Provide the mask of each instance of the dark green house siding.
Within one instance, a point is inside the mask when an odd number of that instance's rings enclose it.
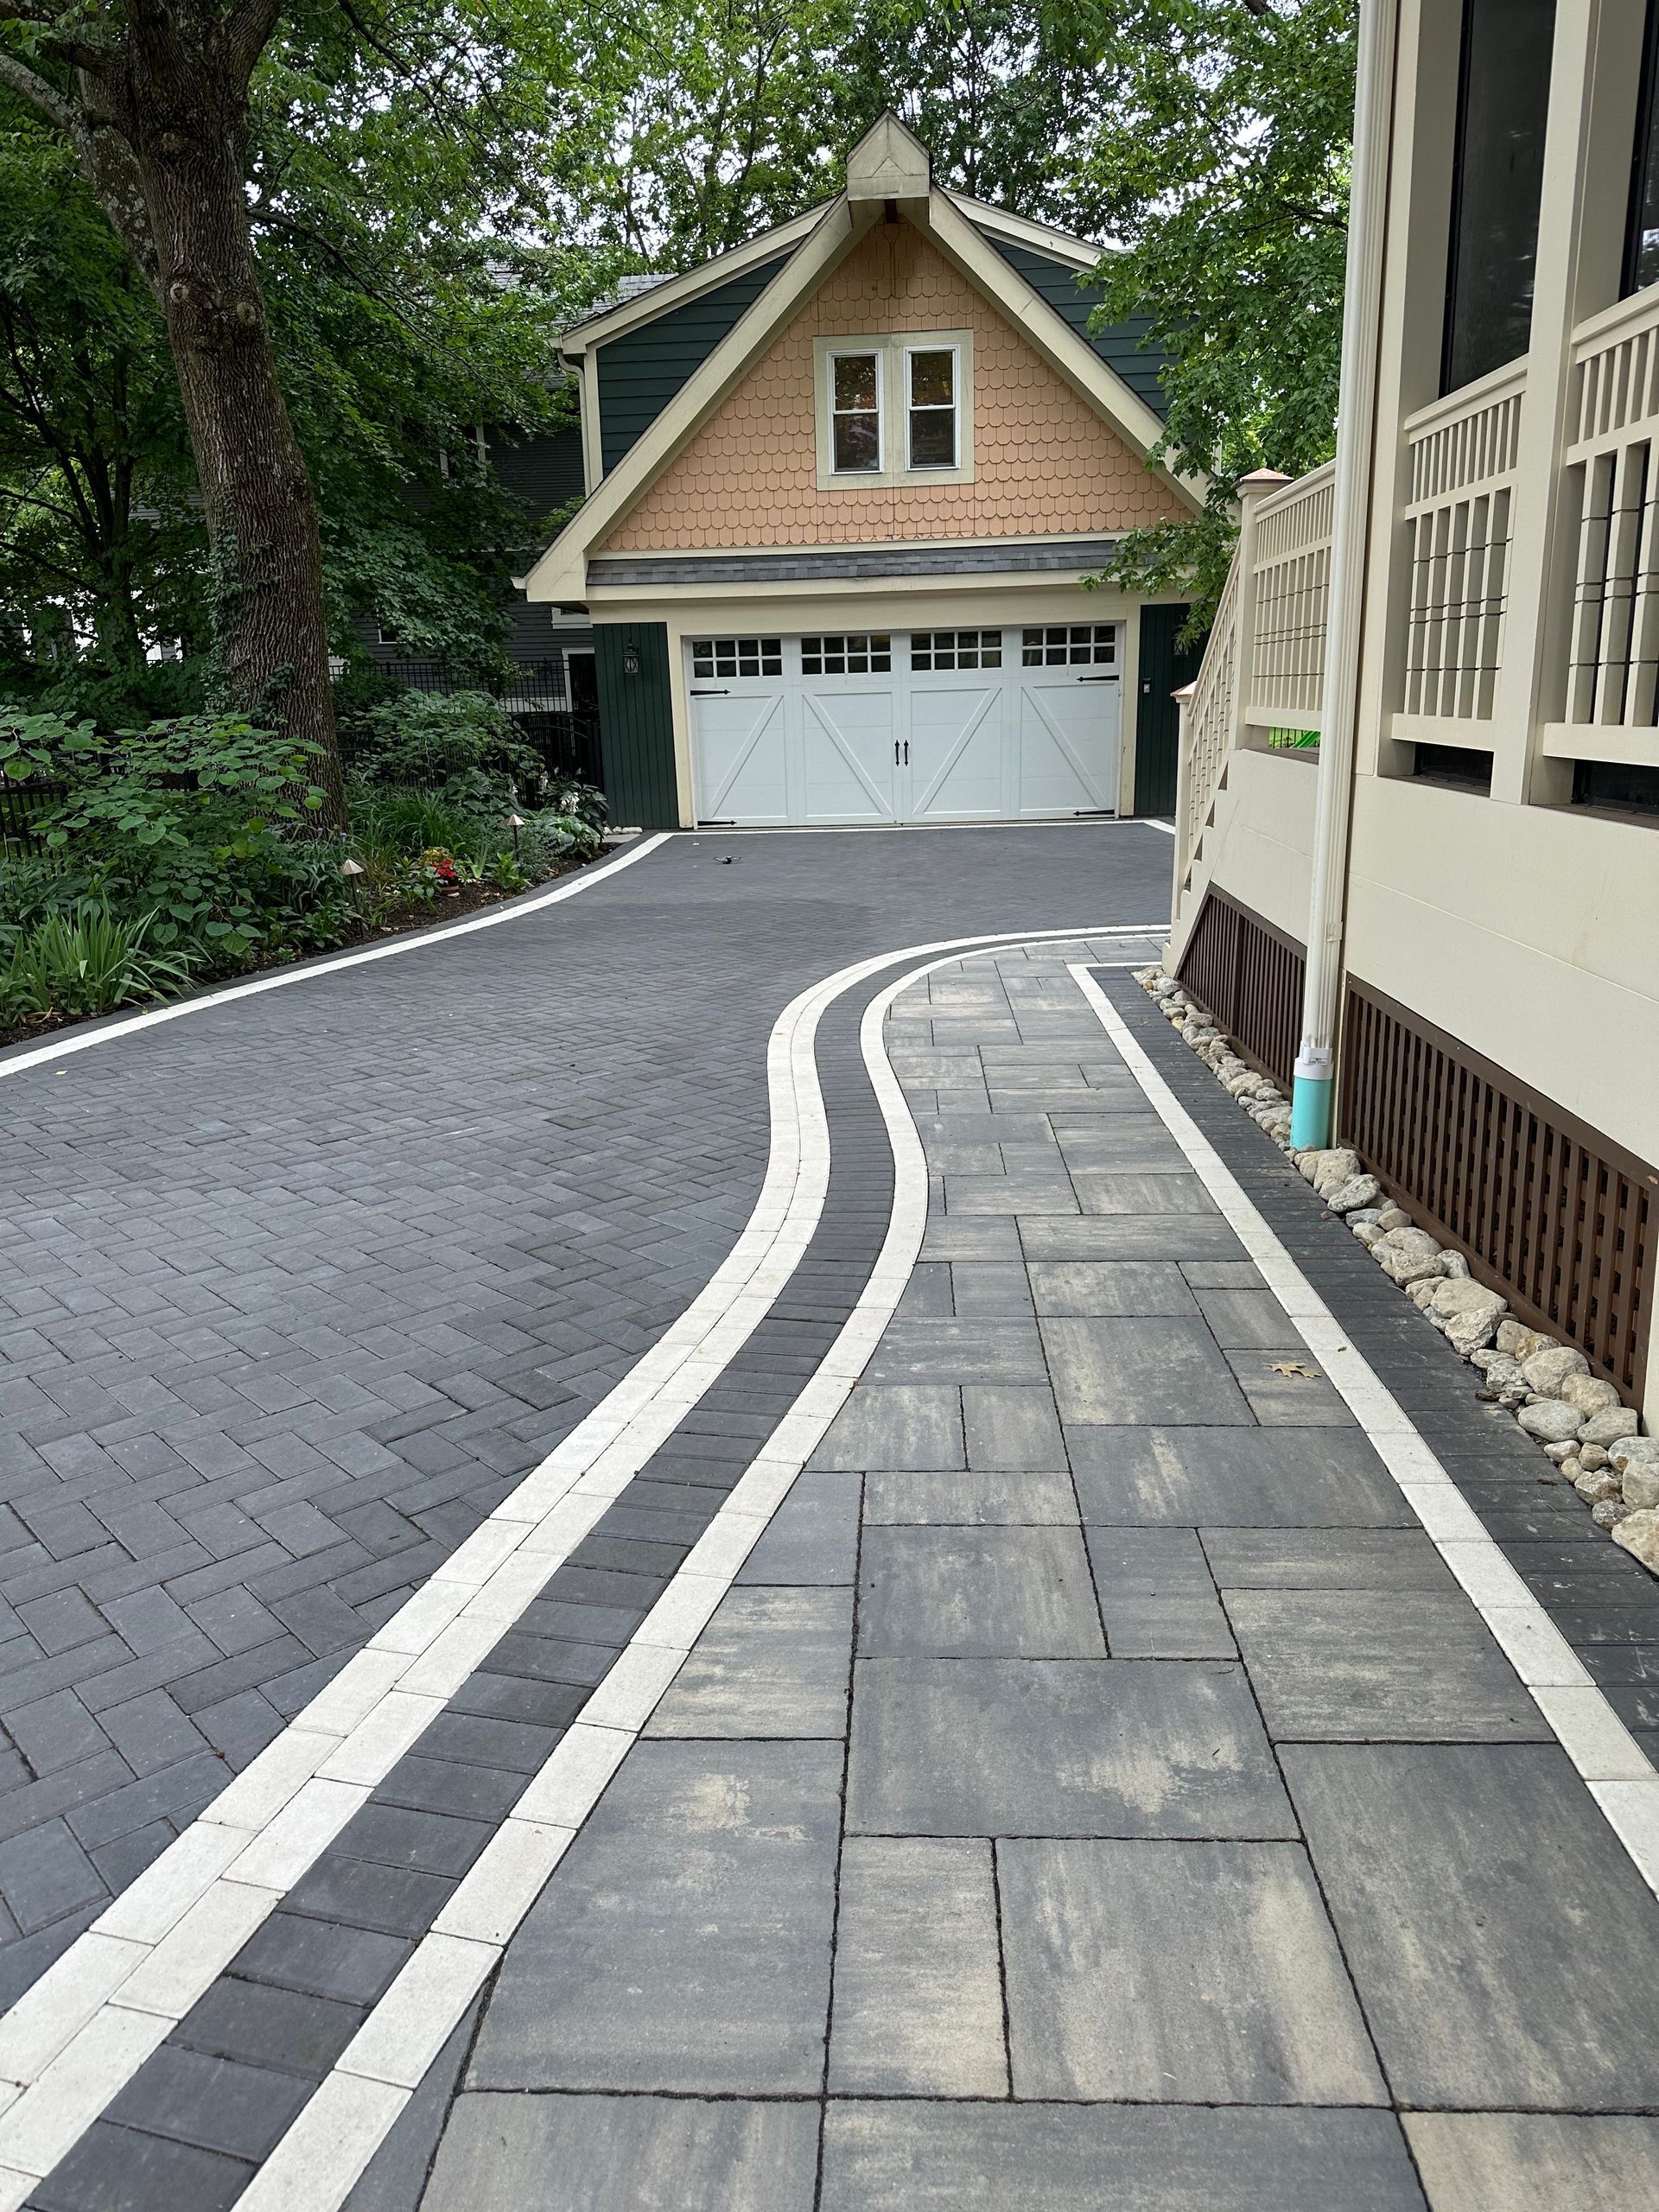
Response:
[[[1088,329],[1089,319],[1099,303],[1097,293],[1077,283],[1077,273],[1070,264],[985,232],[984,236],[1021,276],[1077,330],[1125,383],[1162,418],[1169,404],[1160,375],[1167,358],[1157,348],[1142,350],[1141,343],[1151,326],[1147,317],[1134,317],[1095,332]]]
[[[662,623],[598,624],[593,630],[605,788],[612,823],[660,830],[677,827],[679,820],[676,777],[667,627]],[[632,674],[627,668],[630,650],[636,666]]]
[[[602,466],[608,474],[734,327],[790,257],[787,253],[753,267],[731,281],[610,340],[596,350]]]
[[[1141,615],[1134,812],[1145,817],[1172,814],[1176,800],[1179,713],[1173,694],[1195,679],[1203,657],[1204,642],[1179,648],[1176,638],[1189,613],[1186,605],[1143,607]]]

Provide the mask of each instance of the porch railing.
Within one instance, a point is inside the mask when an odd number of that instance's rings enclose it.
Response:
[[[1656,544],[1656,503],[1659,501],[1659,290],[1650,289],[1591,319],[1575,332],[1565,460],[1569,511],[1577,508],[1578,544],[1562,722],[1545,726],[1546,752],[1659,767],[1659,544]]]
[[[1408,494],[1403,512],[1409,577],[1402,713],[1413,721],[1456,725],[1490,719],[1503,652],[1514,485],[1520,449],[1520,423],[1527,365],[1523,359],[1414,414],[1404,423]],[[1454,727],[1439,734],[1452,742],[1471,741]]]

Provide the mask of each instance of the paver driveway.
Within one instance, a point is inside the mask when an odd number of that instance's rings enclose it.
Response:
[[[729,1247],[758,1190],[769,1141],[764,1046],[773,1018],[798,989],[847,962],[933,936],[1154,917],[1166,899],[1169,840],[1144,827],[675,840],[582,895],[524,920],[199,1014],[0,1082],[0,2001],[13,1999],[329,1677],[682,1310]]]
[[[0,2202],[68,2212],[194,2205],[453,2212],[484,2201],[569,2212],[853,2212],[853,2208],[1262,2212],[1591,2212],[1659,2198],[1659,1905],[1592,1791],[1655,1869],[1649,1768],[1516,1581],[1403,1414],[1389,1414],[1247,1195],[1254,1189],[1385,1382],[1422,1408],[1452,1389],[1439,1339],[1376,1309],[1355,1249],[1247,1121],[1231,1113],[1111,967],[1142,946],[1103,934],[842,977],[808,1053],[773,1048],[772,1168],[749,1230],[715,1273],[760,1184],[765,1031],[796,987],[902,942],[1154,914],[1166,842],[1128,830],[882,839],[681,840],[526,931],[557,944],[639,904],[728,914],[736,869],[753,868],[760,935],[792,906],[861,902],[857,926],[759,978],[755,930],[706,996],[683,947],[652,993],[609,1110],[634,1164],[653,1091],[670,1147],[727,1098],[732,1121],[693,1246],[654,1256],[636,1344],[658,1338],[620,1400],[576,1421],[631,1358],[623,1342],[493,1476],[449,1488],[486,1527],[355,1604],[375,1641],[302,1716],[0,2026],[0,2075],[26,2085],[0,2119]],[[429,1243],[456,1219],[442,1178],[493,1172],[531,1116],[492,1031],[476,1130],[440,1122],[435,1212],[416,1219],[409,1338],[471,1325],[472,1357],[442,1338],[444,1427],[461,1440],[512,1433],[506,1382],[553,1364],[479,1328],[523,1331],[553,1268],[604,1208],[605,1128],[594,1131],[576,1238],[556,1200],[528,1229],[496,1224],[440,1300]],[[563,1315],[605,1314],[671,1207],[621,1192],[601,1271],[551,1283]],[[1459,1436],[1478,1496],[1535,1484],[1536,1453],[1471,1407]],[[233,1375],[352,1365],[348,1345],[242,1349]],[[1209,1170],[1147,1052],[1185,1090],[1238,1174]],[[463,963],[474,1007],[521,954],[511,926]],[[351,1495],[339,1472],[297,1496],[340,1522]],[[288,992],[284,1044],[307,995],[362,988],[349,974]],[[750,1090],[703,1032],[742,1003],[730,1040]],[[1132,1026],[1089,1000],[1077,966],[1091,965]],[[410,957],[430,1007],[447,948]],[[940,880],[967,865],[984,877],[973,904]],[[649,1019],[677,1050],[652,1077]],[[194,1484],[159,1494],[181,1524]],[[336,1204],[377,1184],[339,1172]]]

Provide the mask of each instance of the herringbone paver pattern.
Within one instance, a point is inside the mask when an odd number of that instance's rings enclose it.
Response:
[[[1141,918],[1158,912],[1169,853],[1156,832],[1114,828],[679,841],[578,899],[507,926],[207,1012],[0,1083],[0,2002],[15,1995],[143,1867],[623,1373],[706,1281],[749,1212],[766,1156],[764,1040],[779,1010],[804,983],[868,953],[957,932]]]

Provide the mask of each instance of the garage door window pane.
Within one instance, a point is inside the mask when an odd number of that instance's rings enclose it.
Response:
[[[833,466],[836,473],[876,473],[881,468],[879,355],[872,353],[834,355],[831,361]]]
[[[955,348],[913,350],[907,353],[909,467],[913,469],[934,467],[952,468],[957,465],[957,359]]]
[[[804,676],[885,673],[891,671],[891,637],[885,634],[850,633],[808,637],[802,639],[802,671]]]
[[[995,629],[912,633],[911,644],[911,664],[912,671],[924,672],[1001,668],[1001,661],[1002,632]]]
[[[1022,663],[1027,666],[1088,664],[1116,665],[1116,626],[1112,624],[1030,626],[1023,631]]]
[[[743,638],[696,639],[692,642],[694,678],[775,676],[782,674],[781,638]]]

